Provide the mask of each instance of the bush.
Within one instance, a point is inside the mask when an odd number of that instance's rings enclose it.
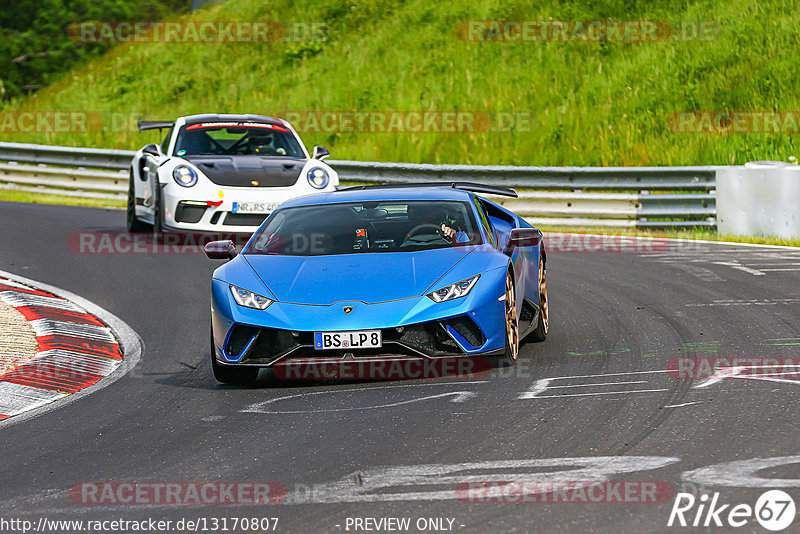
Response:
[[[158,20],[185,10],[188,2],[181,0],[16,0],[5,4],[0,12],[0,98],[9,99],[50,84],[55,78],[68,71],[78,62],[101,54],[110,47],[106,44],[83,44],[70,40],[66,28],[72,23],[90,20],[117,21],[132,20]]]

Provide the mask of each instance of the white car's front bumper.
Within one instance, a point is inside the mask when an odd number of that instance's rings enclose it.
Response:
[[[184,231],[231,233],[253,233],[274,208],[286,200],[313,193],[335,191],[334,185],[330,184],[324,189],[318,190],[302,183],[289,187],[228,187],[222,186],[185,188],[173,183],[169,183],[162,188],[163,220],[165,228],[173,230]],[[267,209],[263,212],[252,214],[233,213],[233,207],[236,202],[264,203]]]

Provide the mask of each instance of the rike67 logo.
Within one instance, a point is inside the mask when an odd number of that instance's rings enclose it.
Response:
[[[702,494],[698,499],[691,493],[678,493],[672,508],[667,526],[696,527],[728,527],[738,528],[744,526],[754,518],[762,528],[772,531],[781,531],[790,526],[795,518],[796,510],[795,502],[789,494],[780,490],[769,490],[762,494],[757,500],[754,507],[748,504],[720,504],[719,499],[720,495],[717,491],[710,498],[708,494]]]

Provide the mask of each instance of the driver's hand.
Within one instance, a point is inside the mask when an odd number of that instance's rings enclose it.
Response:
[[[441,226],[441,230],[443,235],[452,241],[455,239],[457,232],[443,223]]]

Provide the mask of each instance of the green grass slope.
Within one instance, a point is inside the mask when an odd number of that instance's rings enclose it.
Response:
[[[800,13],[795,3],[778,0],[678,1],[523,1],[504,0],[433,2],[429,0],[274,0],[229,0],[189,15],[189,20],[320,22],[327,24],[324,40],[267,44],[203,44],[169,43],[121,45],[28,99],[6,103],[6,109],[100,111],[161,120],[198,112],[244,112],[275,114],[285,111],[465,112],[478,114],[512,112],[531,121],[506,130],[493,125],[489,131],[430,133],[307,131],[297,125],[307,145],[327,145],[335,159],[448,163],[534,165],[666,165],[737,164],[756,159],[786,159],[799,153],[792,133],[681,133],[669,126],[674,112],[707,110],[718,111],[792,112],[800,110],[796,46],[800,32]],[[655,42],[467,42],[456,31],[463,20],[652,20],[677,22],[710,21],[720,30],[709,40],[670,40]],[[156,136],[106,124],[104,128],[86,133],[19,133],[0,131],[1,140],[135,149]]]

